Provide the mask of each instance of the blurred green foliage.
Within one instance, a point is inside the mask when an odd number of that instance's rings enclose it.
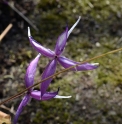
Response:
[[[79,15],[89,15],[96,19],[104,21],[103,20],[111,16],[116,16],[120,17],[121,16],[122,8],[121,3],[122,5],[122,1],[118,0],[86,0],[67,1],[65,0],[41,0],[38,6],[39,6],[39,9],[41,9],[42,14],[41,16],[48,19],[64,19],[73,20],[74,18],[75,17]]]
[[[78,0],[74,1],[64,0],[40,0],[37,7],[39,14],[35,19],[37,21],[37,25],[40,31],[38,32],[40,33],[36,33],[36,36],[39,36],[44,39],[49,38],[55,38],[63,31],[67,24],[70,28],[74,23],[77,20],[78,16],[81,16],[81,20],[78,26],[77,26],[81,31],[81,32],[86,34],[87,35],[91,35],[92,31],[94,34],[94,35],[99,32],[100,33],[110,33],[110,32],[114,33],[118,32],[117,33],[120,31],[116,31],[122,26],[120,23],[122,20],[122,1],[118,0]]]

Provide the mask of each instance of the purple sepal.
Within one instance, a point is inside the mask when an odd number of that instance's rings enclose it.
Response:
[[[59,90],[59,87],[58,90],[55,92],[47,92],[42,96],[41,100],[45,101],[43,100],[49,100],[53,98],[58,94]]]
[[[83,71],[96,69],[98,67],[98,63],[91,64],[89,63],[86,63],[79,65],[74,68],[73,68],[69,70],[78,71]],[[65,68],[70,68],[68,67],[73,66],[80,63],[78,62],[76,62],[65,57],[59,57],[58,60],[61,65]]]
[[[30,95],[28,94],[27,94],[26,95],[22,100],[16,112],[14,119],[13,124],[16,124],[19,116],[23,110],[25,106],[26,106],[30,99]]]
[[[59,92],[59,88],[58,87],[58,91],[54,92],[46,92],[41,98],[41,92],[37,90],[32,91],[30,95],[31,95],[32,98],[39,100],[44,100],[42,101],[47,100],[54,98],[58,93]]]
[[[42,80],[54,74],[56,69],[57,61],[55,59],[51,61],[46,67],[42,75]],[[43,93],[44,95],[46,91],[52,79],[52,78],[49,79],[41,83],[40,92],[41,90],[41,96],[43,96]]]
[[[67,39],[68,30],[68,26],[65,31],[59,36],[55,47],[55,51],[56,55],[60,55],[63,51],[65,47]]]
[[[35,59],[32,60],[27,69],[25,76],[25,86],[28,87],[32,86],[34,82],[34,78],[36,70],[37,65],[40,57],[41,55],[42,54],[38,54]]]
[[[31,44],[34,48],[35,49],[40,53],[45,56],[51,58],[53,58],[55,55],[55,53],[49,49],[48,49],[44,47],[35,40],[34,40],[32,36],[29,36],[29,39]]]
[[[33,90],[30,95],[31,95],[32,98],[39,100],[41,100],[41,91],[35,90]]]

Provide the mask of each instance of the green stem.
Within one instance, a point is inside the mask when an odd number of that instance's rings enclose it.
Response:
[[[122,50],[122,48],[120,48],[106,53],[104,54],[99,55],[84,61],[80,62],[80,63],[73,66],[68,67],[70,68],[63,69],[63,70],[52,75],[48,77],[37,83],[36,83],[33,85],[27,88],[15,95],[10,97],[10,98],[7,99],[1,102],[0,105],[4,104],[5,103],[18,97],[22,95],[27,91],[32,88],[38,85],[47,80],[56,76],[69,70],[73,68],[77,67],[77,66],[87,62],[89,62],[96,59],[103,57],[107,55],[115,53]]]

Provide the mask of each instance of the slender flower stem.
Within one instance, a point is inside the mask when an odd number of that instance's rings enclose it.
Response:
[[[18,97],[24,94],[25,92],[34,87],[47,80],[56,76],[69,70],[73,68],[77,67],[77,66],[87,62],[89,62],[96,59],[103,57],[107,55],[115,53],[122,50],[122,48],[120,48],[115,50],[99,55],[94,57],[81,62],[80,63],[73,66],[68,67],[70,68],[63,69],[63,70],[52,75],[44,79],[37,83],[36,83],[33,85],[27,88],[15,95],[10,97],[10,98],[7,99],[1,102],[0,105],[4,104],[5,103]]]

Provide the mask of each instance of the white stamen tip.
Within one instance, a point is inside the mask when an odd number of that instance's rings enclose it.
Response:
[[[57,95],[53,98],[71,98],[73,96],[61,96]]]
[[[92,65],[98,66],[100,64],[98,63],[92,63]]]
[[[32,36],[31,35],[30,31],[30,27],[28,27],[28,37]]]
[[[79,21],[81,18],[81,16],[79,16]]]

